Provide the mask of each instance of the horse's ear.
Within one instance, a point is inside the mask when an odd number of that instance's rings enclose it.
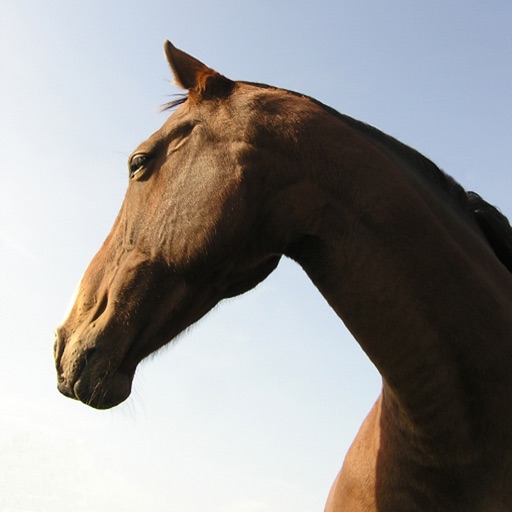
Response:
[[[210,68],[195,58],[175,47],[171,42],[167,40],[164,45],[165,54],[173,73],[176,84],[181,87],[188,90],[190,96],[194,99],[205,99],[229,95],[235,83],[214,70]]]

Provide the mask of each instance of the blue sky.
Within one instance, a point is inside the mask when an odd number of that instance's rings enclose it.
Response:
[[[297,265],[285,261],[267,281],[251,293],[223,304],[171,346],[144,363],[136,376],[133,397],[113,411],[96,411],[58,395],[52,358],[53,330],[62,318],[77,281],[110,228],[122,200],[127,182],[126,159],[133,149],[165,121],[158,107],[179,91],[172,85],[161,46],[166,38],[229,77],[269,83],[309,94],[345,113],[372,124],[423,152],[469,189],[475,190],[512,216],[510,152],[512,145],[512,5],[508,0],[360,1],[135,1],[71,1],[3,0],[0,6],[0,131],[2,181],[0,185],[0,333],[0,509],[5,512],[124,511],[270,512],[322,510],[331,485],[357,429],[379,392],[379,374]]]

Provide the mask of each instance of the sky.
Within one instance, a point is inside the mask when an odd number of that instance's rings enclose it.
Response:
[[[307,512],[321,510],[350,443],[380,391],[380,378],[375,368],[300,268],[286,260],[264,283],[244,296],[224,302],[177,341],[140,365],[130,399],[109,411],[97,411],[58,394],[52,356],[53,333],[64,314],[78,280],[111,227],[127,186],[127,157],[138,144],[161,126],[167,116],[158,108],[180,91],[174,86],[162,51],[165,38],[228,77],[271,84],[306,93],[346,114],[374,125],[419,150],[470,190],[474,190],[512,217],[510,150],[512,146],[512,3],[508,0],[434,0],[427,2],[400,0],[235,1],[77,0],[0,0],[0,382],[0,509],[4,512],[166,511],[193,512]]]

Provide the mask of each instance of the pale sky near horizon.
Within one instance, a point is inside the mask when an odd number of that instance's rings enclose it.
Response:
[[[268,83],[308,94],[344,113],[374,125],[424,153],[468,189],[475,190],[512,218],[512,180],[510,151],[512,144],[512,5],[509,1],[437,0],[422,2],[406,0],[275,1],[71,1],[3,0],[0,4],[0,132],[2,181],[0,185],[0,333],[0,512],[133,512],[141,510],[191,512],[307,512],[322,510],[330,487],[359,426],[379,393],[380,377],[357,344],[298,266],[285,260],[265,283],[243,297],[227,301],[173,344],[143,364],[137,374],[131,399],[113,410],[99,412],[58,394],[52,358],[53,330],[60,321],[77,282],[112,225],[127,186],[127,156],[166,120],[158,107],[180,91],[173,85],[162,50],[165,38],[231,78]]]

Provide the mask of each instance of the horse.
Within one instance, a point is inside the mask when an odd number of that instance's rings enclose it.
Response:
[[[325,512],[376,512],[419,511],[511,512],[512,500],[512,228],[504,215],[475,193],[466,190],[423,155],[373,127],[342,114],[308,96],[263,84],[231,80],[166,41],[165,52],[176,83],[187,93],[166,106],[173,111],[162,127],[141,144],[128,159],[129,186],[111,231],[84,273],[68,316],[57,330],[54,350],[60,393],[98,409],[112,408],[128,397],[138,363],[181,333],[222,300],[251,290],[274,270],[283,255],[299,263],[382,375],[382,392],[360,428],[328,495]]]

